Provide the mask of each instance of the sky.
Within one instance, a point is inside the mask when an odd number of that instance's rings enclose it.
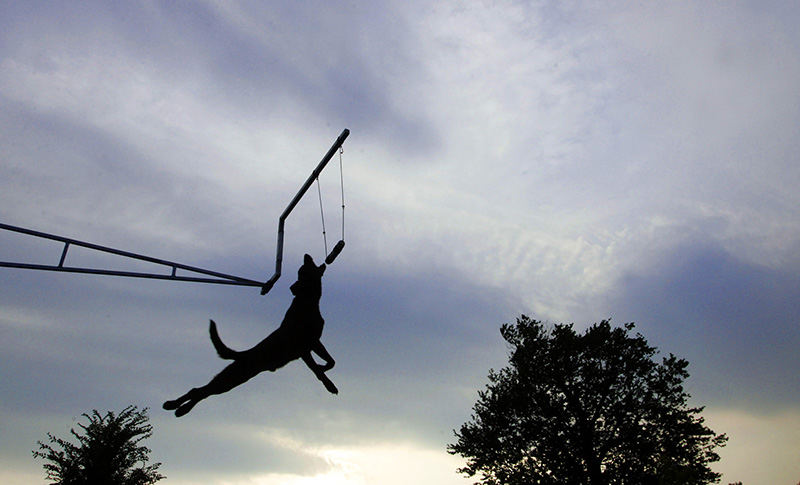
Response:
[[[346,247],[323,278],[324,344],[338,363],[328,374],[341,392],[332,397],[300,362],[258,377],[225,395],[209,398],[180,420],[160,409],[161,403],[207,381],[223,367],[208,339],[208,319],[216,320],[223,340],[233,348],[248,348],[276,328],[292,297],[288,289],[305,253],[325,258],[318,195],[310,190],[287,219],[283,276],[266,297],[255,288],[0,269],[0,482],[13,485],[42,482],[45,473],[30,453],[48,432],[66,437],[85,411],[148,407],[155,434],[146,442],[170,485],[467,484],[455,471],[463,462],[445,451],[494,369],[505,366],[508,354],[498,328],[523,314],[548,322],[574,323],[578,331],[606,317],[617,325],[632,321],[652,345],[690,361],[687,387],[710,427],[731,439],[712,468],[724,474],[720,483],[795,484],[800,478],[800,200],[800,31],[800,6],[780,1],[636,2],[396,2],[3,2],[0,6],[0,222],[263,281],[274,271],[278,217],[344,127],[351,131],[342,155]],[[56,264],[62,245],[0,231],[0,260]],[[329,246],[342,236],[337,156],[319,178]],[[154,268],[73,248],[66,262],[126,269]]]

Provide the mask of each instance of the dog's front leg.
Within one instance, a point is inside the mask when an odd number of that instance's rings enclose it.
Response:
[[[323,366],[315,362],[312,357],[310,351],[302,355],[302,359],[315,375],[323,384],[328,391],[334,394],[338,394],[338,389],[333,383],[325,374],[325,370]]]
[[[326,362],[322,367],[322,370],[325,371],[332,369],[335,365],[335,361],[332,357],[328,352],[322,343],[319,340],[312,346],[311,351],[317,354],[321,358]]]

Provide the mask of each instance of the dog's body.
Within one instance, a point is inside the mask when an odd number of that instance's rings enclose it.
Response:
[[[339,393],[336,387],[324,373],[334,366],[335,362],[320,341],[324,323],[319,308],[319,303],[321,296],[321,278],[326,268],[325,263],[317,267],[309,255],[305,255],[303,264],[298,272],[298,280],[289,288],[295,296],[279,328],[251,349],[244,351],[235,351],[227,347],[220,339],[214,320],[210,321],[210,337],[219,357],[234,360],[205,386],[193,389],[177,399],[165,402],[162,407],[167,410],[174,410],[177,417],[187,413],[200,401],[211,395],[222,394],[245,382],[263,371],[274,371],[296,359],[301,358],[331,393]],[[326,362],[322,365],[315,362],[311,354],[313,352]]]

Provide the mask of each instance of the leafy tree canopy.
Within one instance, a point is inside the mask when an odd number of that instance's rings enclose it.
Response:
[[[466,457],[467,465],[458,471],[470,477],[480,475],[480,483],[487,485],[512,484],[704,484],[717,482],[721,476],[708,467],[720,458],[713,449],[726,445],[727,436],[719,435],[704,425],[701,407],[689,407],[683,382],[688,376],[688,362],[671,354],[658,362],[654,358],[657,351],[639,334],[632,335],[633,323],[614,328],[605,320],[593,325],[580,334],[571,325],[557,324],[551,327],[523,315],[514,323],[501,326],[501,334],[510,347],[509,365],[498,372],[490,369],[487,388],[480,392],[471,419],[455,432],[456,442],[448,446],[448,452]]]
[[[88,424],[78,423],[80,430],[71,429],[71,433],[78,443],[77,445],[71,442],[47,433],[49,445],[38,440],[39,449],[33,451],[34,457],[47,460],[43,467],[47,474],[46,478],[54,483],[64,485],[92,485],[96,484],[131,485],[150,485],[164,478],[157,471],[161,463],[147,465],[151,450],[139,443],[152,435],[152,426],[148,423],[147,408],[139,410],[134,406],[128,406],[117,415],[110,411],[102,416],[96,409],[90,414],[85,413],[81,415],[88,420]]]

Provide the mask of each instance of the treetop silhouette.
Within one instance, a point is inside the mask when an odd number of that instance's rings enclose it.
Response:
[[[509,365],[499,371],[490,370],[487,388],[479,392],[471,419],[455,432],[456,442],[448,446],[448,452],[466,457],[468,463],[458,471],[471,477],[479,475],[483,484],[649,484],[702,484],[716,482],[721,476],[708,467],[720,458],[714,450],[725,445],[728,438],[707,428],[701,415],[703,407],[690,407],[683,382],[688,376],[688,362],[671,354],[655,361],[656,348],[649,345],[641,334],[632,335],[633,323],[614,328],[606,319],[578,334],[571,325],[557,324],[550,327],[523,314],[512,324],[502,325],[501,334],[510,346]]]
[[[147,408],[140,410],[131,404],[118,414],[110,411],[103,415],[94,409],[91,414],[83,413],[82,417],[88,420],[87,424],[78,423],[79,431],[71,428],[70,433],[78,441],[78,445],[47,432],[48,443],[37,441],[39,448],[33,451],[33,457],[47,460],[43,467],[46,472],[46,479],[61,485],[109,484],[122,485],[150,485],[164,478],[158,471],[161,463],[147,464],[151,450],[139,443],[152,436],[152,426],[147,415]]]

